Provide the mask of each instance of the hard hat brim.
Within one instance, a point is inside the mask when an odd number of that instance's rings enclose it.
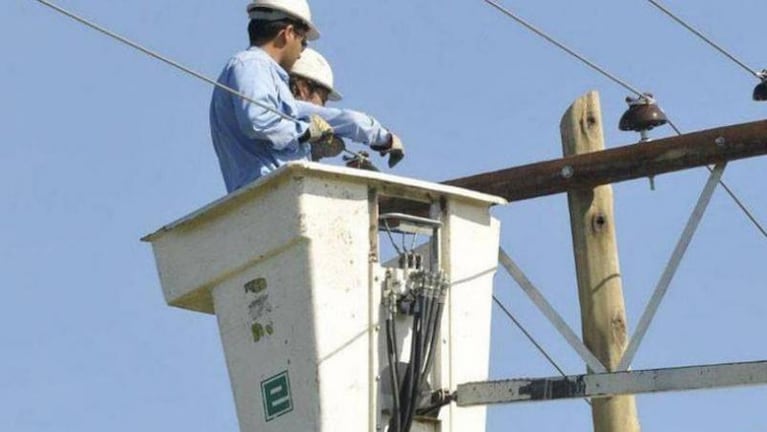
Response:
[[[309,30],[307,33],[307,40],[310,41],[314,41],[320,38],[320,34],[318,30],[312,24],[308,24],[309,28]]]

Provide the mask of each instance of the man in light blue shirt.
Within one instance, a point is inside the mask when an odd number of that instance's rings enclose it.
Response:
[[[312,23],[308,5],[304,0],[256,0],[248,6],[250,21],[248,28],[251,46],[248,50],[237,53],[230,59],[219,77],[218,82],[240,93],[257,104],[217,87],[213,93],[210,109],[211,134],[228,193],[233,191],[291,161],[308,159],[312,146],[329,146],[333,141],[333,134],[362,142],[380,146],[385,153],[387,144],[393,141],[392,135],[378,124],[354,114],[350,116],[342,110],[318,107],[296,101],[290,91],[288,71],[300,56],[308,39],[315,39],[320,36]],[[267,106],[285,115],[284,117],[263,107]]]
[[[331,67],[327,60],[318,52],[310,48],[306,48],[290,70],[290,90],[296,99],[300,111],[309,114],[316,114],[327,120],[333,127],[336,134],[356,141],[369,144],[371,149],[381,152],[382,157],[385,153],[389,153],[389,166],[392,167],[404,157],[404,148],[398,137],[385,129],[379,122],[369,115],[357,111],[329,108],[325,106],[328,100],[335,101],[341,100],[342,96],[336,89],[334,85],[334,75]],[[326,155],[313,146],[312,151],[312,160],[318,160]],[[358,167],[358,163],[363,162],[360,158],[355,158],[352,163],[346,165]],[[329,149],[332,155],[337,155],[342,149]]]

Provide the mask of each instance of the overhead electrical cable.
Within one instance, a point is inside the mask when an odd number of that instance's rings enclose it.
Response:
[[[482,0],[536,34],[569,54],[604,76],[642,98],[646,97],[647,94],[639,91],[625,81],[608,72],[603,68],[590,61],[586,58],[520,17],[502,5],[492,0]],[[767,229],[762,225],[728,185],[720,178],[719,183],[745,215],[755,226],[758,231],[767,239]],[[682,135],[681,130],[668,118],[668,123],[677,135]],[[712,168],[707,166],[708,171],[712,173]],[[761,77],[759,73],[755,73],[756,77]],[[655,4],[654,0],[647,0]]]
[[[743,62],[696,29],[687,23],[664,6],[654,0],[647,0],[648,2],[667,15],[679,24],[694,34],[731,60],[752,75],[761,80],[763,77],[760,73],[752,69]]]
[[[515,14],[500,4],[491,0],[484,0],[484,1],[536,34],[553,44],[590,67],[596,71],[640,97],[645,94],[626,82],[611,74],[601,67],[553,38],[533,25]]]
[[[299,120],[276,109],[253,99],[196,71],[169,58],[147,48],[103,27],[88,20],[46,0],[34,0],[84,25],[145,54],[212,85],[230,93],[235,96],[277,115],[284,119],[299,124]]]
[[[99,25],[46,0],[34,0],[82,24],[107,36],[203,81],[228,92],[233,95],[273,113],[286,120],[299,124],[299,120],[267,105],[259,102],[182,64],[145,47]],[[581,61],[593,69],[641,98],[646,95],[635,88],[551,37],[531,24],[517,16],[501,5],[491,0],[483,0],[527,28]],[[762,234],[767,238],[767,230],[758,221],[731,189],[720,179],[720,184]],[[648,0],[681,23],[683,22],[654,1]],[[669,120],[670,125],[677,133],[681,135],[679,129]],[[699,33],[694,31],[713,46],[719,47]],[[748,71],[760,78],[763,77],[749,68],[745,67]],[[732,56],[727,55],[742,66],[746,66]],[[723,49],[718,48],[721,52],[726,53]],[[692,30],[690,26],[684,25]]]
[[[655,7],[673,19],[677,23],[697,36],[712,47],[752,75],[760,80],[759,84],[754,88],[752,96],[753,100],[758,101],[767,101],[767,69],[758,72],[750,67],[719,45],[686,22],[672,12],[666,7],[654,0],[647,0]]]

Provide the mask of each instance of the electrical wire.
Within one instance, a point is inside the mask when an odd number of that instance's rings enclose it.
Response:
[[[525,27],[584,63],[596,71],[628,90],[636,94],[640,97],[644,97],[644,94],[626,82],[618,78],[574,51],[541,30],[526,21],[508,9],[493,0],[483,0],[487,3]],[[719,183],[736,204],[744,213],[762,235],[767,239],[767,229],[757,220],[753,214],[736,195],[732,189],[721,178]],[[714,46],[719,48],[698,32],[686,25],[667,10],[652,0],[647,0],[655,5],[703,38]],[[669,126],[675,131],[677,135],[683,135],[678,127],[673,123],[671,119],[668,119]],[[759,74],[751,70],[736,59],[728,55],[739,64],[761,79]],[[711,167],[707,167],[710,172],[712,171]]]
[[[401,432],[400,421],[399,377],[397,356],[398,350],[396,340],[396,327],[394,320],[393,305],[389,305],[389,310],[386,322],[387,358],[389,363],[390,381],[392,396],[391,424],[390,428],[392,432]]]
[[[288,121],[299,122],[299,120],[257,101],[182,64],[145,47],[57,5],[45,0],[34,0],[82,24],[105,35],[183,72],[230,93],[231,94],[275,114]],[[494,296],[494,299],[507,315],[523,332],[530,340],[564,377],[564,372],[500,302]],[[433,356],[434,344],[428,337],[424,340],[430,343],[428,348],[428,359],[425,366],[427,372]],[[419,380],[411,375],[415,372],[410,369],[411,379],[410,385],[413,391],[410,395],[412,399],[418,387],[414,384]],[[392,416],[398,416],[397,410],[399,403],[399,395],[395,395],[395,412]],[[386,230],[394,247],[398,249],[391,235],[388,225],[385,220]],[[408,425],[412,422],[413,413],[408,413],[405,419]],[[399,393],[396,384],[397,379],[393,378],[393,392]],[[436,329],[432,327],[429,331],[431,337],[436,335]],[[581,59],[600,71],[602,70],[581,57]],[[441,317],[441,304],[435,317]],[[387,330],[393,327],[392,323],[387,323]],[[393,335],[389,334],[389,343],[397,344],[391,341]],[[641,96],[639,92],[628,87],[632,91]],[[396,366],[392,372],[397,377]],[[396,353],[396,348],[392,348],[392,353]],[[395,429],[399,430],[399,420]],[[620,85],[622,82],[614,78]],[[605,72],[601,71],[605,75],[611,76]],[[433,321],[439,322],[438,318]],[[415,366],[412,362],[410,367]]]
[[[147,55],[163,62],[181,71],[208,83],[230,93],[235,96],[277,115],[286,120],[296,123],[300,123],[299,120],[276,109],[255,100],[249,97],[194,70],[128,39],[122,36],[71,12],[46,0],[34,0],[84,25],[109,37],[133,48]]]
[[[561,376],[566,377],[566,374],[545,350],[516,318],[501,302],[494,294],[492,299],[495,303],[504,313],[517,327],[534,346],[560,374]],[[583,400],[591,406],[591,402],[587,399]]]
[[[587,65],[604,76],[640,97],[644,97],[644,93],[638,90],[626,82],[611,74],[603,68],[584,57],[531,24],[509,10],[500,4],[492,0],[483,0],[487,3],[536,34],[558,47]]]
[[[422,354],[421,349],[423,345],[422,337],[423,333],[423,321],[424,297],[421,291],[416,298],[417,305],[413,317],[413,321],[411,337],[411,352],[407,370],[401,390],[400,400],[403,406],[401,413],[400,424],[404,432],[409,432],[415,413],[417,405],[418,387],[419,378],[418,375],[422,358]]]
[[[721,177],[718,182],[726,192],[733,200],[746,216],[763,236],[767,239],[767,231],[761,223],[756,218],[750,210],[744,204],[730,187],[726,184]],[[673,123],[669,119],[669,124],[677,135],[682,135],[681,130]],[[713,173],[713,168],[709,166],[705,166],[709,173]]]
[[[493,299],[495,303],[504,313],[522,332],[526,337],[557,371],[563,376],[567,376],[566,374],[546,351],[514,316],[500,301],[494,294]]]
[[[273,113],[286,120],[299,124],[299,120],[267,105],[261,103],[241,93],[202,74],[169,58],[147,48],[46,0],[34,0],[86,26],[133,48],[203,81],[228,92],[233,95]],[[540,36],[559,47],[586,64],[601,74],[635,94],[642,97],[643,93],[611,74],[605,70],[551,37],[539,29],[517,16],[501,5],[491,0],[483,0]],[[647,0],[689,29],[736,62],[761,79],[760,75],[749,68],[678,18],[666,9],[652,0]],[[719,181],[725,190],[762,234],[767,238],[767,231],[728,186],[724,182]],[[672,128],[680,134],[679,130],[669,121]]]
[[[436,312],[431,318],[431,329],[427,336],[426,340],[428,345],[428,351],[422,372],[421,384],[422,388],[426,382],[427,376],[430,370],[435,356],[436,346],[439,334],[446,296],[449,285],[443,273],[440,275],[439,279],[435,281],[435,289],[432,293],[432,301],[436,301],[436,305],[431,306],[436,308]]]
[[[664,6],[654,0],[647,0],[647,1],[704,41],[747,71],[761,80],[762,76],[757,72],[746,65],[741,61],[704,35],[699,31],[691,26]],[[719,183],[727,193],[735,202],[762,235],[767,239],[767,231],[760,223],[753,214],[737,196],[734,192],[724,181],[720,179]],[[680,129],[669,120],[669,124],[678,135],[682,135]],[[709,172],[714,172],[710,166],[706,166]]]
[[[740,66],[745,70],[759,79],[762,80],[763,77],[756,71],[752,69],[733,55],[704,35],[699,31],[687,23],[664,6],[654,0],[646,0],[651,4],[688,30],[710,45],[712,47]]]
[[[46,0],[34,0],[86,26],[118,41],[183,72],[188,74],[268,111],[273,113],[286,120],[298,123],[299,120],[275,109],[259,102],[184,65],[145,47]],[[548,41],[584,63],[604,76],[640,97],[645,95],[626,82],[611,74],[601,67],[551,37],[536,27],[516,15],[498,3],[491,0],[484,1]],[[762,76],[679,18],[667,9],[653,0],[647,0],[652,4],[753,75],[762,80]],[[494,302],[562,376],[567,375],[543,348],[501,302],[493,295]],[[766,238],[767,232],[724,182],[719,182]],[[681,136],[681,131],[669,120],[672,128]],[[412,414],[405,420],[412,423]],[[391,238],[391,233],[387,227],[387,233]],[[415,384],[414,376],[410,384]],[[429,351],[429,357],[433,354]],[[590,401],[584,400],[590,405]]]
[[[404,251],[401,251],[397,245],[392,235],[392,233],[387,219],[383,219],[385,230],[386,233],[389,238],[391,244],[395,250],[398,256],[404,255]]]
[[[760,223],[746,206],[724,182],[720,178],[719,183],[740,208],[744,213],[747,217],[755,226],[766,239],[767,237],[767,231]],[[706,167],[710,173],[713,173],[713,168],[706,166]]]

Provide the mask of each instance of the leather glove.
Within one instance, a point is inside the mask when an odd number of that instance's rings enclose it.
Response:
[[[333,128],[324,119],[317,115],[312,115],[310,118],[310,125],[306,133],[306,141],[313,144],[322,142],[327,143],[331,142],[333,135]]]
[[[345,150],[345,144],[343,140],[333,135],[330,144],[313,144],[311,147],[311,153],[312,161],[318,161],[324,158],[329,158],[337,156]]]
[[[404,158],[404,146],[399,137],[392,133],[391,132],[391,137],[388,143],[370,146],[371,149],[379,152],[382,157],[389,153],[388,165],[391,169]]]

